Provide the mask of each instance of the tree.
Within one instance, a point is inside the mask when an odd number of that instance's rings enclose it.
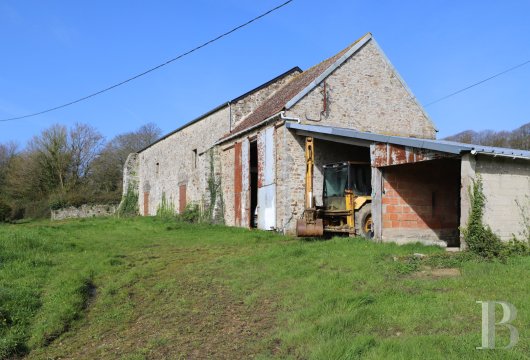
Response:
[[[38,136],[34,136],[28,145],[29,152],[35,154],[40,168],[41,178],[47,190],[52,190],[58,188],[61,190],[65,189],[71,158],[71,154],[69,150],[67,130],[63,125],[56,124],[45,130]]]
[[[70,160],[70,186],[75,187],[85,180],[89,174],[94,161],[101,150],[104,141],[102,135],[94,127],[84,124],[76,123],[73,128],[69,131],[67,151],[69,152]]]
[[[17,153],[18,146],[15,142],[9,142],[4,144],[0,144],[0,195],[5,193],[6,180],[9,168],[13,160]]]
[[[530,123],[528,123],[512,131],[501,131],[485,130],[478,132],[471,130],[467,130],[457,134],[445,138],[445,140],[455,141],[464,143],[484,145],[487,146],[506,147],[525,150],[530,150]]]
[[[121,192],[123,171],[124,164],[129,154],[139,151],[154,142],[160,137],[161,131],[155,124],[149,123],[141,127],[135,131],[122,134],[116,136],[106,144],[97,159],[94,161],[93,174],[94,183],[103,191],[110,192],[116,191]]]

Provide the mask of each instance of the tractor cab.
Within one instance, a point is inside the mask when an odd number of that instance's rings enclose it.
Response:
[[[342,162],[328,164],[323,166],[324,172],[323,203],[323,208],[330,210],[346,210],[346,205],[345,198],[348,192],[357,197],[362,197],[371,196],[371,168],[368,163]]]
[[[305,150],[306,164],[306,191],[305,195],[306,205],[302,218],[297,220],[296,235],[308,237],[322,236],[326,233],[338,233],[361,236],[368,238],[373,237],[371,208],[371,168],[369,163],[361,162],[346,161],[328,164],[323,166],[323,206],[315,206],[313,190],[314,144],[312,137],[307,137]]]

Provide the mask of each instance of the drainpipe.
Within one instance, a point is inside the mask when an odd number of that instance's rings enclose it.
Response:
[[[296,118],[288,117],[284,116],[285,111],[281,111],[280,114],[281,119],[287,121],[296,121],[299,125],[301,122],[300,118]]]

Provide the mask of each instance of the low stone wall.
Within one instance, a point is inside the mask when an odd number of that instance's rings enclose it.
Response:
[[[97,217],[110,216],[114,214],[117,210],[118,204],[106,205],[98,204],[100,205],[83,205],[79,207],[69,207],[51,211],[51,220],[59,220],[73,218],[80,218]]]

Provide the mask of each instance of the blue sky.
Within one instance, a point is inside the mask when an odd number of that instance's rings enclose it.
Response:
[[[100,96],[58,111],[28,119],[0,123],[0,142],[14,140],[24,145],[28,139],[53,123],[72,124],[79,121],[94,125],[109,139],[116,134],[135,129],[147,122],[153,122],[168,132],[225,101],[235,97],[295,66],[305,69],[334,54],[367,32],[371,32],[421,103],[426,104],[463,87],[530,59],[530,1],[382,1],[296,0],[290,5],[212,45],[142,78]],[[62,104],[106,87],[167,60],[279,4],[283,0],[239,1],[234,0],[216,1],[56,1],[0,0],[0,118],[19,116]],[[467,129],[512,129],[530,121],[530,64],[449,99],[426,108],[443,137]]]

